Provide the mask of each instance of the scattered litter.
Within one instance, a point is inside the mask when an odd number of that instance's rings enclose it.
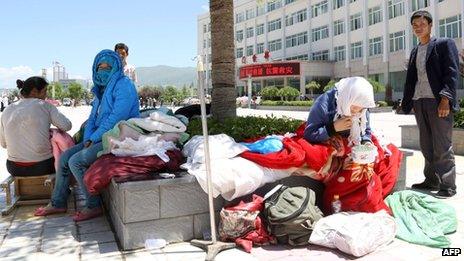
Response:
[[[163,177],[161,178],[169,179],[173,179],[177,176],[175,174],[167,173],[160,173],[159,176]]]

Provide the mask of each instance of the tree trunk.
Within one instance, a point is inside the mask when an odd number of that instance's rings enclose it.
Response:
[[[234,27],[233,4],[233,0],[210,0],[211,37],[212,51],[212,70],[211,74],[212,84],[212,92],[211,111],[214,118],[220,120],[230,117],[235,117],[236,113],[235,66],[234,39]]]

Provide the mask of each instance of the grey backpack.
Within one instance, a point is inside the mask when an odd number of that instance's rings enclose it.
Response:
[[[270,233],[276,237],[279,244],[289,244],[293,246],[299,246],[308,244],[309,238],[316,222],[323,217],[323,215],[319,208],[315,205],[316,200],[316,196],[314,191],[308,188],[302,187],[289,187],[283,186],[269,197],[265,202],[264,216],[267,222]]]

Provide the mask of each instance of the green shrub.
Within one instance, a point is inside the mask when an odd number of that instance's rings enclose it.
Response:
[[[460,99],[459,102],[459,104],[460,108],[464,109],[464,99]]]
[[[461,109],[461,111],[455,114],[454,117],[454,127],[457,128],[463,128],[464,130],[464,109]]]
[[[314,102],[313,100],[308,100],[310,101],[264,101],[260,103],[260,105],[265,106],[312,106]]]
[[[388,106],[388,103],[385,101],[378,101],[377,104],[379,107],[384,107]]]
[[[273,86],[269,86],[262,89],[261,94],[264,100],[273,100],[275,99],[280,96],[278,95],[279,89],[277,87]]]
[[[373,87],[374,94],[375,93],[385,92],[385,90],[386,90],[384,85],[372,79],[367,79],[369,82]]]
[[[235,139],[235,141],[240,142],[252,138],[261,137],[273,134],[284,134],[288,132],[295,132],[298,127],[304,122],[304,121],[287,118],[283,118],[269,117],[265,118],[248,116],[249,117],[238,117],[225,119],[223,123],[221,123],[211,118],[208,119],[208,133],[211,135],[219,134],[223,133],[228,135]],[[193,119],[188,126],[187,131],[191,136],[198,135],[202,135],[202,130],[201,119]]]
[[[334,86],[335,88],[335,83],[338,81],[336,81],[332,79],[332,80],[329,81],[326,85],[323,90],[325,92],[333,88]]]
[[[300,95],[300,92],[295,88],[288,86],[286,86],[278,90],[278,96],[288,101],[289,100],[293,100]]]

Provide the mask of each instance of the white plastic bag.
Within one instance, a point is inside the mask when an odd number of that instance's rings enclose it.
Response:
[[[374,251],[379,247],[387,244],[394,239],[396,232],[396,224],[394,218],[387,214],[385,210],[374,213],[343,212],[325,217],[319,220],[316,224],[309,241],[310,243],[327,247],[334,248],[357,257],[361,257]]]
[[[211,160],[224,159],[229,159],[235,157],[243,152],[248,150],[246,146],[238,143],[231,137],[225,134],[219,134],[217,135],[210,135],[208,141],[209,139],[210,158]],[[183,147],[183,153],[187,158],[187,162],[195,164],[196,163],[205,164],[204,137],[199,135],[196,135],[189,140]]]

